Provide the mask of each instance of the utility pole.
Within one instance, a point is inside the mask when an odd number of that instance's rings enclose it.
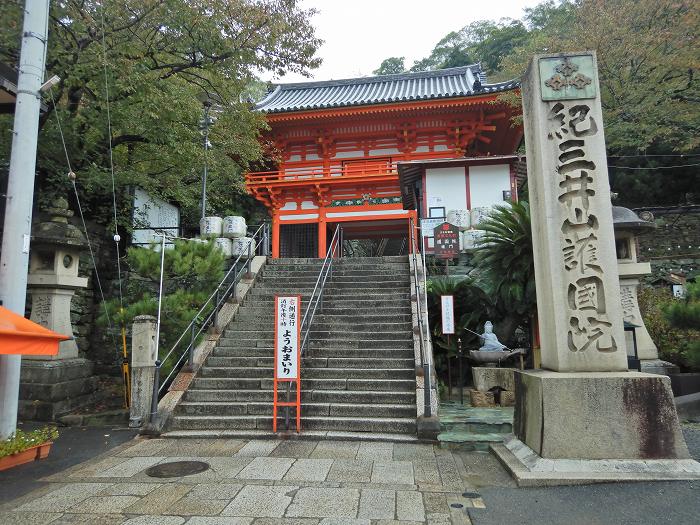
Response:
[[[24,317],[25,308],[37,147],[41,98],[40,91],[43,83],[45,63],[45,51],[48,29],[49,0],[26,0],[23,27],[12,144],[0,265],[0,299],[5,307]],[[19,391],[21,355],[0,355],[0,440],[10,437],[16,431]]]

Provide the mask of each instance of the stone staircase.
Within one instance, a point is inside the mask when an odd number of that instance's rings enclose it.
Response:
[[[322,308],[317,310],[302,368],[302,430],[416,435],[416,392],[408,257],[404,257],[346,258],[334,262],[332,278],[326,284]],[[256,431],[263,433],[272,429],[273,347],[273,302],[275,294],[301,294],[302,310],[306,308],[322,263],[319,259],[270,259],[233,320],[204,364],[176,409],[170,423],[170,431],[203,430]],[[277,426],[284,429],[283,408]],[[290,415],[293,430],[294,412],[291,408]]]

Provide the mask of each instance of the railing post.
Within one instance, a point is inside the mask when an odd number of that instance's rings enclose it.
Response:
[[[253,247],[255,236],[250,238],[248,245],[248,251],[247,272],[247,276],[245,276],[249,279],[252,279],[252,271],[253,251]]]
[[[158,409],[158,401],[160,386],[160,375],[161,361],[156,359],[155,366],[153,384],[153,388],[151,404],[151,410],[149,420],[149,424],[154,424],[156,416]]]
[[[193,363],[195,343],[195,339],[196,325],[193,320],[191,327],[191,339],[188,351],[188,362],[187,366],[189,371],[193,371]]]
[[[214,317],[213,321],[214,331],[218,333],[219,325],[219,318],[220,288],[217,288],[215,295],[214,312]]]

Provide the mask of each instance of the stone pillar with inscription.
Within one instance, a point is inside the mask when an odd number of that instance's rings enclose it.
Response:
[[[49,216],[48,220],[34,225],[32,231],[28,283],[28,292],[31,297],[31,320],[56,332],[72,336],[71,311],[71,301],[76,290],[87,286],[87,279],[78,275],[80,252],[87,247],[87,242],[82,232],[68,221],[72,214],[65,199],[59,198],[45,211]],[[92,375],[93,362],[79,356],[78,348],[74,340],[60,342],[58,354],[54,356],[24,356],[22,361],[19,411],[20,417],[31,419],[52,420],[92,400],[97,387],[97,378]]]
[[[643,471],[645,479],[700,478],[700,464],[691,460],[682,435],[668,377],[628,371],[601,106],[595,56],[593,52],[534,57],[522,82],[523,106],[542,363],[543,370],[516,371],[516,404],[513,437],[494,449],[521,483],[554,484],[586,480],[635,479]]]

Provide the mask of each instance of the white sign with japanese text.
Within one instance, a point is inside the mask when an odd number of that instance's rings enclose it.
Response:
[[[455,334],[454,320],[453,295],[442,295],[441,298],[442,324],[442,334]]]
[[[280,380],[287,380],[298,379],[299,371],[299,332],[301,300],[299,296],[276,296],[275,357],[275,379]]]

